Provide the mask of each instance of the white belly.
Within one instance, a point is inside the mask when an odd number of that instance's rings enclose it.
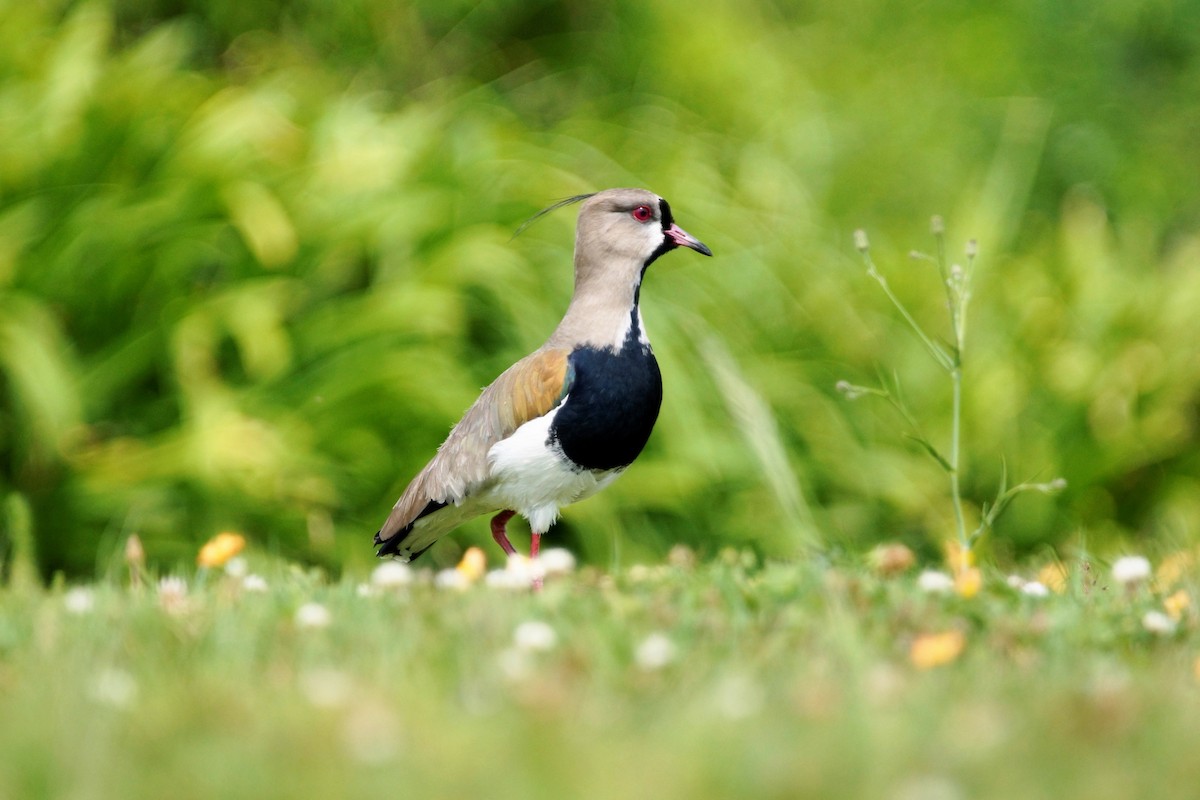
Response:
[[[616,479],[624,468],[602,472],[575,469],[557,448],[547,446],[551,422],[558,408],[546,415],[525,423],[511,436],[493,445],[488,453],[492,482],[487,491],[488,504],[494,507],[512,509],[528,519],[532,530],[543,534],[557,518],[561,507],[593,495]]]

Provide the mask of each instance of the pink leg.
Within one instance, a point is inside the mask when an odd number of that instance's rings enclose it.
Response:
[[[540,539],[542,534],[533,531],[531,535],[530,556],[531,560],[537,560],[540,548]],[[534,591],[539,591],[543,585],[543,579],[540,574],[533,580],[532,587]]]
[[[516,555],[515,549],[507,537],[505,528],[507,523],[515,513],[513,510],[504,510],[492,518],[490,525],[493,538],[508,556]]]

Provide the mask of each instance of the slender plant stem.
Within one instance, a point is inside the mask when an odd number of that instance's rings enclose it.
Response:
[[[969,297],[965,284],[966,276],[961,273],[957,275],[948,269],[945,248],[944,223],[940,217],[935,216],[930,223],[936,245],[936,260],[946,295],[954,344],[949,372],[952,384],[952,426],[950,456],[950,487],[962,562],[958,568],[965,571],[970,565],[970,548],[973,541],[967,537],[960,484],[960,453],[962,409],[963,355],[965,344],[965,317]]]
[[[962,559],[961,570],[969,567],[969,553],[970,543],[967,536],[959,482],[962,403],[962,368],[960,360],[951,372],[952,386],[952,425],[951,444],[949,461],[951,468],[950,472],[951,492]]]
[[[876,268],[870,254],[868,237],[863,230],[854,231],[855,246],[864,259],[868,275],[876,281],[933,359],[950,376],[952,385],[952,426],[949,458],[944,457],[921,433],[918,426],[898,396],[893,394],[885,389],[873,389],[839,381],[836,388],[852,400],[865,394],[886,398],[901,414],[916,433],[912,437],[948,472],[958,538],[960,561],[954,568],[964,573],[971,567],[971,547],[986,530],[990,529],[1012,499],[1019,493],[1031,490],[1049,494],[1061,491],[1067,483],[1060,477],[1046,483],[1023,483],[1007,489],[1007,472],[1002,480],[996,499],[991,505],[984,503],[978,528],[968,536],[966,529],[960,480],[963,403],[963,361],[972,276],[979,245],[971,239],[965,248],[966,268],[955,266],[947,268],[943,220],[936,216],[930,222],[936,245],[935,258],[914,252],[913,258],[935,262],[945,291],[954,343],[944,343],[929,337],[892,291],[886,279]]]
[[[951,326],[955,333],[958,346],[961,352],[962,341],[959,335],[958,314],[958,305],[947,268],[947,261],[945,253],[945,240],[943,223],[940,217],[934,216],[931,225],[935,239],[936,255],[935,261],[938,267],[941,282],[947,298],[947,306],[951,319]]]
[[[941,346],[927,335],[900,300],[892,291],[886,278],[878,271],[868,255],[867,259],[868,273],[880,286],[894,306],[901,314],[935,361],[945,369],[949,370],[953,368],[953,361]]]

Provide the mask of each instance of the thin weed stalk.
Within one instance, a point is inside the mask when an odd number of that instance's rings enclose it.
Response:
[[[933,263],[937,270],[946,296],[952,340],[947,343],[929,334],[893,291],[873,260],[867,235],[863,230],[854,231],[855,246],[863,258],[868,276],[875,280],[934,362],[948,375],[951,389],[951,430],[948,454],[943,454],[921,431],[899,395],[899,377],[895,378],[895,390],[858,386],[845,381],[838,381],[837,389],[852,400],[864,396],[874,396],[887,400],[901,415],[910,428],[909,438],[917,442],[947,472],[954,515],[960,563],[952,565],[957,571],[964,572],[970,567],[972,547],[994,524],[1015,496],[1026,491],[1036,491],[1047,494],[1059,491],[1067,485],[1061,477],[1046,483],[1025,482],[1012,487],[1007,487],[1007,471],[1005,467],[995,501],[982,504],[980,525],[968,534],[961,483],[964,364],[968,311],[971,298],[971,283],[979,248],[975,240],[968,241],[964,250],[965,266],[955,263],[947,267],[944,220],[939,216],[933,216],[930,227],[935,244],[935,256],[915,251],[910,254],[913,260]]]

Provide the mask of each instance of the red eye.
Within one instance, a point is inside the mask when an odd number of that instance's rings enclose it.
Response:
[[[653,213],[650,207],[646,205],[642,205],[637,207],[631,212],[633,217],[640,222],[645,222],[651,219],[653,215]]]

